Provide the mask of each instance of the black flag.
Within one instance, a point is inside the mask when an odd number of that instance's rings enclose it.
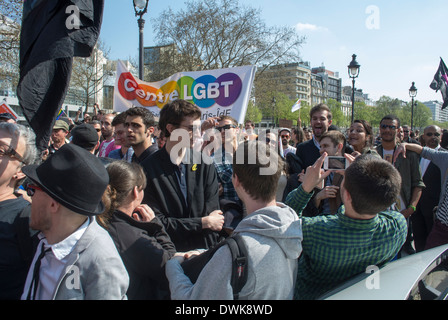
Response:
[[[441,59],[440,64],[438,69],[431,84],[430,83],[430,88],[431,88],[436,91],[440,90],[444,102],[442,106],[442,110],[448,106],[448,70],[442,58]]]
[[[23,14],[20,45],[20,77],[17,92],[19,103],[28,122],[36,134],[36,144],[39,150],[43,151],[47,148],[54,122],[66,96],[71,76],[73,57],[90,57],[100,33],[104,6],[104,0],[25,0],[23,8]]]

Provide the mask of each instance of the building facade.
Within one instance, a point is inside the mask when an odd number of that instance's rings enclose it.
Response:
[[[448,107],[443,110],[442,109],[442,103],[438,101],[428,101],[422,103],[427,106],[431,111],[433,116],[433,120],[439,122],[448,122]]]
[[[311,105],[311,70],[309,62],[301,62],[299,63],[293,63],[276,65],[269,68],[264,71],[268,76],[272,84],[274,84],[278,91],[283,93],[289,97],[290,99],[295,101],[299,99]]]

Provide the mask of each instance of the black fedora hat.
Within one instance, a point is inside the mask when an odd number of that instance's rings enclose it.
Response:
[[[66,144],[40,165],[33,165],[25,166],[22,170],[32,181],[36,183],[51,197],[65,207],[77,213],[90,216],[101,214],[105,208],[101,200],[103,194],[109,182],[109,177],[107,171],[101,161],[86,150],[73,144]]]

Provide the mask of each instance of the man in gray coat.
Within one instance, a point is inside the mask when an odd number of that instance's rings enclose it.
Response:
[[[238,147],[233,160],[233,183],[239,197],[243,201],[248,214],[238,225],[234,231],[242,236],[248,252],[248,275],[246,283],[239,293],[239,298],[243,300],[279,300],[292,299],[299,257],[302,250],[301,246],[302,234],[300,221],[297,215],[292,209],[281,203],[276,203],[275,198],[278,181],[283,167],[283,162],[276,151],[269,149],[266,144],[258,141],[246,141]],[[212,299],[233,299],[233,292],[231,284],[232,262],[231,253],[228,246],[222,246],[215,253],[204,268],[194,285],[184,273],[181,264],[188,255],[180,253],[166,263],[166,273],[170,283],[171,299],[207,300]],[[273,279],[273,269],[276,275]]]
[[[129,277],[115,245],[107,232],[98,225],[94,217],[104,211],[104,204],[100,201],[109,181],[108,174],[102,162],[89,152],[73,144],[66,144],[39,166],[33,165],[24,167],[23,171],[32,182],[27,187],[28,196],[32,196],[31,216],[30,227],[40,231],[40,241],[29,271],[22,296],[23,300],[90,300],[125,299],[129,283]]]

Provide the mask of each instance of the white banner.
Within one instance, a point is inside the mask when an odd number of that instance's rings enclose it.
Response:
[[[202,110],[202,120],[206,120],[211,117],[229,115],[242,124],[244,120],[256,71],[256,66],[248,66],[215,70],[177,73],[168,78],[158,82],[151,83],[142,81],[133,76],[126,68],[122,61],[117,62],[117,75],[114,94],[114,110],[121,113],[134,106],[144,107],[151,111],[155,116],[159,116],[160,111],[164,105],[178,99],[182,99],[192,102]]]

